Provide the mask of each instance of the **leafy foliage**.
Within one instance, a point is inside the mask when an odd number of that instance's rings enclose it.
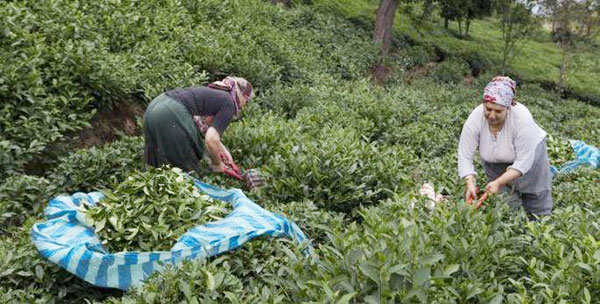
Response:
[[[463,203],[463,182],[456,177],[456,148],[463,121],[481,101],[481,90],[495,74],[501,35],[495,18],[473,21],[470,39],[455,38],[434,21],[427,30],[410,26],[406,18],[396,18],[396,28],[404,44],[394,60],[404,68],[434,68],[425,75],[411,77],[410,85],[392,76],[386,87],[373,86],[366,76],[376,54],[371,43],[373,1],[336,0],[295,2],[292,10],[270,5],[267,1],[49,1],[1,1],[0,22],[7,30],[0,33],[0,53],[10,59],[0,69],[1,122],[0,157],[0,302],[60,302],[105,301],[113,303],[210,302],[259,303],[274,302],[353,303],[408,302],[459,303],[468,302],[519,303],[590,302],[599,297],[598,169],[582,168],[571,174],[557,176],[553,182],[554,214],[531,223],[521,209],[509,209],[504,195],[493,197],[478,212]],[[257,190],[245,189],[241,182],[207,171],[198,178],[218,186],[242,188],[253,201],[296,222],[311,237],[317,258],[303,259],[299,249],[287,239],[256,239],[233,251],[208,260],[192,261],[156,274],[143,286],[126,294],[94,287],[41,258],[28,236],[32,223],[40,220],[45,201],[60,193],[106,189],[111,209],[96,208],[99,232],[111,251],[154,248],[152,242],[167,250],[192,221],[195,211],[209,212],[216,203],[193,199],[195,190],[176,173],[162,169],[143,170],[143,138],[123,136],[111,144],[75,151],[54,148],[88,122],[95,109],[127,101],[144,102],[170,87],[198,85],[232,73],[252,80],[258,93],[240,121],[231,124],[222,139],[242,168],[257,168],[266,175],[266,184]],[[561,97],[547,90],[545,82],[555,78],[559,54],[550,39],[542,34],[523,49],[523,56],[515,59],[512,72],[519,78],[518,100],[529,108],[538,124],[548,132],[548,149],[551,163],[558,166],[574,157],[567,140],[577,138],[599,147],[600,111],[597,107]],[[579,62],[583,70],[569,85],[591,96],[597,94],[594,57],[586,52]],[[447,199],[430,209],[431,202],[416,193],[422,183],[431,182]],[[36,158],[50,159],[53,167],[35,176],[29,171]],[[481,166],[477,166],[480,187],[486,183]],[[163,213],[164,225],[155,225]]]
[[[202,195],[194,185],[192,180],[184,175],[179,168],[150,169],[146,172],[134,172],[123,182],[115,186],[114,190],[104,190],[105,198],[100,201],[96,207],[90,207],[85,218],[89,219],[105,248],[110,252],[133,251],[167,251],[173,246],[176,240],[188,230],[204,223],[221,219],[231,211],[230,206],[223,202],[215,202],[206,195]]]
[[[453,84],[463,81],[464,77],[468,75],[470,71],[468,64],[463,61],[462,59],[453,58],[448,60],[444,61],[435,67],[431,74],[432,77],[438,81]]]
[[[43,205],[40,203],[47,200],[57,192],[56,186],[46,179],[27,175],[13,176],[6,179],[0,186],[0,235],[4,234],[11,228],[21,226],[29,217],[41,214]]]
[[[120,296],[123,292],[98,288],[76,277],[54,264],[47,261],[40,256],[30,239],[29,232],[36,218],[31,217],[24,226],[14,230],[11,234],[0,239],[0,287],[0,298],[3,302],[12,303],[35,302],[80,302],[86,299],[94,299],[101,300],[111,296]]]
[[[105,145],[101,147],[92,147],[88,149],[82,149],[71,153],[58,159],[56,166],[49,175],[49,179],[51,179],[55,185],[60,185],[61,191],[69,193],[79,191],[90,191],[101,188],[110,186],[125,180],[135,169],[139,170],[144,168],[143,150],[143,138],[139,137],[123,137],[122,139]]]
[[[327,73],[346,79],[357,79],[374,58],[373,47],[366,38],[369,33],[350,27],[342,18],[331,18],[305,7],[286,11],[259,0],[239,2],[230,1],[226,6],[215,0],[198,2],[194,1],[173,2],[139,1],[89,3],[85,1],[61,1],[12,1],[0,3],[0,13],[3,31],[0,35],[0,53],[3,58],[14,58],[0,66],[0,98],[7,101],[0,106],[0,164],[3,174],[24,171],[29,164],[42,160],[47,162],[54,146],[89,124],[96,107],[115,106],[122,100],[146,102],[167,89],[199,85],[230,74],[241,75],[251,80],[257,88],[266,89],[280,82],[311,82],[314,74]]]

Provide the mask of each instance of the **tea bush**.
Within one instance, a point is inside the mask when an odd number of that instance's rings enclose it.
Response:
[[[0,184],[0,234],[12,227],[19,227],[29,216],[36,216],[41,214],[46,202],[56,195],[63,193],[73,193],[79,191],[91,191],[105,188],[123,181],[136,169],[144,168],[142,137],[124,137],[119,140],[101,147],[94,147],[87,149],[81,149],[62,157],[57,160],[57,165],[46,178],[30,175],[14,175],[9,177]]]
[[[405,52],[404,56],[404,63],[407,68],[411,68],[424,65],[430,61],[430,54],[429,50],[425,47],[421,45],[410,46]]]
[[[264,190],[273,199],[281,202],[299,200],[305,198],[313,201],[317,204],[331,210],[342,211],[347,213],[361,204],[369,205],[388,195],[390,191],[407,187],[412,184],[403,171],[412,161],[410,154],[400,149],[386,149],[375,143],[369,143],[362,140],[358,132],[352,129],[332,127],[325,127],[318,136],[292,143],[269,161],[268,166],[261,168],[267,175],[270,182],[264,186]]]
[[[139,137],[123,137],[115,142],[106,144],[101,147],[92,147],[75,151],[58,159],[55,167],[50,173],[48,178],[64,192],[70,193],[80,191],[85,191],[87,192],[110,186],[125,180],[135,169],[144,169],[144,160],[143,155],[144,147],[143,138]]]
[[[280,213],[297,224],[307,235],[310,239],[313,245],[318,247],[327,243],[327,232],[330,228],[344,225],[348,220],[344,213],[339,213],[319,208],[316,204],[311,201],[304,201],[300,202],[291,202],[286,204],[268,203],[264,206],[273,212]]]
[[[33,302],[38,301],[51,303],[56,302],[80,302],[86,299],[92,300],[94,299],[101,300],[111,296],[118,296],[123,295],[120,291],[98,288],[74,276],[63,269],[41,257],[30,239],[30,230],[37,218],[31,217],[23,226],[16,229],[9,235],[0,239],[0,287],[0,298],[3,302],[14,303]]]
[[[38,215],[42,213],[43,206],[42,202],[46,201],[57,193],[57,187],[47,179],[34,176],[23,175],[19,176],[12,176],[3,181],[0,187],[0,235],[2,235],[12,228],[21,226],[29,217]]]
[[[468,64],[459,58],[450,58],[440,63],[431,71],[430,76],[437,81],[446,83],[453,84],[459,83],[463,81],[465,76],[467,76],[470,72]]]
[[[209,260],[193,261],[187,261],[177,268],[168,268],[165,272],[150,278],[146,284],[122,299],[109,299],[108,303],[167,303],[184,301],[191,303],[257,303],[289,301],[285,294],[278,290],[280,277],[288,277],[287,266],[297,262],[300,254],[297,248],[288,239],[259,239],[244,244],[240,249]]]
[[[600,296],[598,282],[598,169],[580,168],[572,174],[558,176],[553,180],[554,214],[530,223],[523,211],[508,208],[505,194],[490,198],[480,211],[463,204],[464,183],[456,175],[456,149],[463,122],[480,102],[483,88],[492,78],[496,60],[482,34],[498,35],[489,19],[473,23],[473,39],[457,41],[430,24],[431,33],[406,27],[405,19],[397,20],[395,45],[407,49],[390,60],[394,72],[384,86],[374,86],[366,76],[378,53],[372,41],[372,3],[345,0],[295,2],[291,10],[259,0],[243,1],[21,1],[0,1],[0,55],[8,59],[0,69],[0,118],[0,302],[58,302],[107,301],[113,303],[209,302],[334,302],[338,303],[423,302],[441,303],[486,302],[500,303],[591,302]],[[222,139],[242,169],[256,168],[266,176],[266,183],[258,189],[247,189],[244,183],[206,169],[196,177],[224,188],[240,188],[257,203],[296,222],[309,236],[315,248],[315,259],[305,259],[291,240],[260,238],[244,244],[240,249],[205,260],[188,262],[154,275],[146,284],[122,297],[120,292],[96,288],[40,258],[28,235],[32,222],[41,220],[41,210],[49,198],[64,192],[128,188],[118,193],[122,205],[114,204],[116,226],[130,222],[137,227],[102,236],[115,251],[140,245],[120,243],[138,227],[147,228],[150,220],[135,216],[145,208],[125,208],[148,195],[139,193],[129,177],[142,179],[139,184],[155,184],[164,174],[153,169],[143,172],[143,138],[125,136],[106,146],[64,152],[70,138],[88,123],[96,108],[118,105],[123,101],[144,103],[169,88],[204,84],[232,73],[252,80],[257,93],[240,120],[231,124]],[[573,100],[566,100],[532,82],[553,76],[534,72],[555,61],[555,52],[539,52],[539,41],[525,51],[550,62],[537,66],[517,60],[513,66],[518,75],[517,100],[529,108],[538,124],[547,131],[550,162],[557,166],[574,158],[568,139],[581,139],[598,147],[599,108]],[[411,76],[410,85],[403,83],[404,69],[443,58],[426,77]],[[427,181],[447,199],[430,209],[431,202],[416,192]],[[143,206],[155,206],[154,223],[165,209],[162,190]],[[185,196],[183,206],[192,206],[190,187],[174,183]],[[486,183],[480,163],[476,160],[479,188]],[[595,77],[587,77],[578,90],[590,89]],[[35,171],[39,159],[52,168]],[[100,234],[114,228],[108,219]]]

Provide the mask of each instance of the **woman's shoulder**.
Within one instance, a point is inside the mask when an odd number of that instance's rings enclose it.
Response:
[[[524,105],[520,103],[517,103],[516,105],[512,107],[511,112],[512,120],[514,125],[518,128],[535,122],[531,113],[528,108]]]
[[[469,116],[469,118],[474,118],[483,117],[484,107],[484,105],[482,104],[480,104],[474,108],[471,112]]]
[[[526,119],[532,118],[532,115],[530,111],[524,104],[520,103],[517,102],[512,108],[511,110],[515,117],[519,118]]]
[[[472,129],[479,129],[484,118],[483,112],[483,106],[484,105],[480,104],[472,110],[467,119],[464,123],[465,127],[471,128]]]

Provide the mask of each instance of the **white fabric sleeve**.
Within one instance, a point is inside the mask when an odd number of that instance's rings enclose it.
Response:
[[[481,130],[481,120],[482,112],[476,108],[469,116],[465,122],[461,134],[458,149],[458,174],[461,179],[469,175],[477,175],[473,162],[474,156],[479,144],[479,139]]]
[[[516,152],[516,158],[513,164],[507,168],[510,168],[517,170],[523,175],[527,173],[531,168],[535,159],[535,152],[538,144],[543,140],[544,136],[540,131],[540,129],[532,119],[518,129],[514,141],[514,145]]]

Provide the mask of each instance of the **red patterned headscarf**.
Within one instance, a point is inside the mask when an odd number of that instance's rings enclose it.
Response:
[[[235,77],[229,76],[221,81],[217,81],[212,83],[208,85],[208,87],[223,90],[230,92],[230,94],[234,102],[234,116],[237,116],[241,110],[241,99],[246,100],[246,102],[250,101],[253,96],[253,89],[251,83],[245,79],[240,77]]]
[[[493,102],[500,105],[507,107],[515,104],[514,100],[516,93],[516,82],[509,77],[501,76],[495,76],[491,82],[487,84],[484,90],[483,98],[484,102]]]

